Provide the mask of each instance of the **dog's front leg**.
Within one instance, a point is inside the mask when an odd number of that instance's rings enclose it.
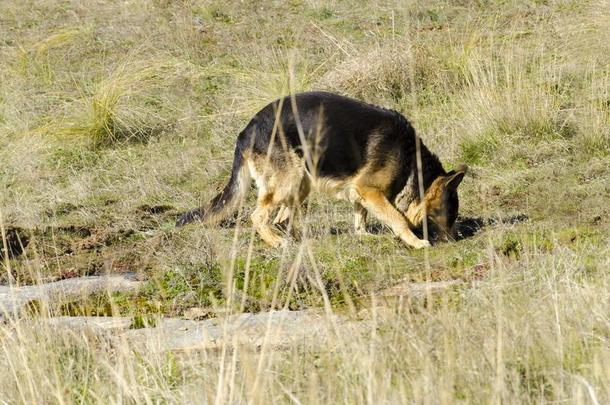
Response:
[[[354,223],[355,231],[356,235],[369,235],[366,229],[366,220],[368,212],[359,202],[354,202],[353,206],[354,218]]]
[[[417,249],[428,247],[430,246],[429,241],[420,239],[411,231],[405,218],[387,199],[383,193],[378,188],[365,186],[359,187],[357,191],[361,198],[361,205],[381,221],[389,226],[396,235],[407,245]]]

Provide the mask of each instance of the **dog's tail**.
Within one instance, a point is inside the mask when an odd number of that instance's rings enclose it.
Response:
[[[246,150],[247,145],[245,133],[241,133],[237,140],[230,178],[228,183],[221,192],[212,199],[207,206],[194,209],[186,212],[179,217],[175,226],[182,226],[195,221],[203,221],[207,223],[213,223],[221,221],[233,213],[244,198],[249,188],[251,182],[249,170],[245,163],[244,153]]]

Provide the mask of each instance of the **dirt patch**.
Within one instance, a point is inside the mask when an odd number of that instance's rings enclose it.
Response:
[[[72,223],[28,229],[19,227],[9,227],[6,231],[9,258],[15,280],[22,285],[32,284],[42,280],[47,281],[67,279],[77,277],[111,273],[142,272],[150,268],[152,257],[163,237],[156,231],[161,223],[171,217],[174,209],[171,205],[143,205],[134,210],[130,221],[125,223],[108,223],[76,224]],[[0,284],[7,281],[5,274],[0,274]],[[0,258],[4,258],[6,254],[3,248],[0,252]]]
[[[21,228],[17,227],[9,227],[5,229],[6,247],[6,252],[5,250],[4,243],[0,244],[0,259],[4,259],[6,256],[10,259],[16,258],[20,256],[28,245],[30,240],[29,235],[27,231]]]

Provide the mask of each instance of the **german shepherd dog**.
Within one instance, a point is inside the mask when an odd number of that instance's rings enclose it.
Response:
[[[285,242],[273,228],[272,224],[286,224],[292,218],[312,189],[320,190],[353,203],[356,234],[366,233],[365,226],[366,217],[369,212],[388,227],[408,246],[419,249],[431,246],[427,240],[419,239],[411,230],[420,226],[426,215],[441,238],[450,239],[454,236],[454,228],[459,206],[457,188],[466,173],[466,165],[455,171],[446,172],[437,157],[422,144],[420,148],[422,174],[418,175],[415,131],[406,118],[397,112],[331,93],[321,92],[308,92],[286,97],[270,103],[256,114],[237,138],[230,178],[226,186],[207,206],[186,212],[177,221],[178,227],[193,221],[217,222],[231,214],[243,201],[253,178],[258,190],[257,205],[251,216],[253,224],[262,239],[271,246],[279,247]],[[420,196],[419,178],[423,179],[423,200]],[[271,224],[272,215],[277,208],[277,215]]]

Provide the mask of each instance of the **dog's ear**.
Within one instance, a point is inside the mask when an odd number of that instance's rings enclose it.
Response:
[[[466,165],[462,164],[455,170],[450,171],[446,176],[445,186],[449,189],[456,190],[459,185],[463,179],[468,169]]]

